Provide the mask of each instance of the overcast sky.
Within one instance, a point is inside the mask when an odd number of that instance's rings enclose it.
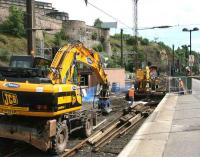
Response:
[[[147,38],[151,40],[163,41],[170,46],[175,43],[175,48],[184,44],[189,45],[189,33],[185,32],[181,32],[184,27],[191,29],[194,27],[200,27],[200,0],[138,0],[138,28],[147,27],[157,26],[164,25],[171,25],[176,27],[165,29],[157,29],[151,30],[139,31],[139,35]],[[83,0],[42,0],[40,1],[48,2],[52,3],[55,8],[60,11],[68,12],[70,20],[80,20],[84,21],[89,25],[93,25],[95,19],[100,18],[104,22],[111,22],[115,20],[96,9],[90,5],[86,6]],[[114,32],[118,33],[120,28],[123,28],[125,33],[132,33],[132,31],[126,26],[133,27],[133,9],[132,0],[89,0],[89,2],[100,8],[108,13],[123,23],[118,22],[118,29],[114,29],[110,32]],[[200,52],[200,31],[192,33],[192,49]]]

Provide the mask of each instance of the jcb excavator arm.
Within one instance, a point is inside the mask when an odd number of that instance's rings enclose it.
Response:
[[[54,83],[70,83],[71,81],[74,70],[74,65],[75,67],[76,62],[80,62],[85,64],[92,68],[95,73],[96,73],[97,79],[99,79],[100,83],[106,85],[108,84],[107,76],[104,71],[101,63],[99,54],[93,50],[90,50],[85,47],[84,46],[83,44],[79,42],[80,43],[66,45],[60,49],[58,51],[56,54],[50,67],[52,70],[49,75],[49,77],[52,81]]]
[[[80,43],[66,45],[60,49],[58,51],[55,56],[50,68],[51,68],[51,72],[49,74],[49,79],[55,84],[67,84],[72,82],[72,80],[74,72],[74,68],[76,64],[76,62],[80,62],[85,64],[92,68],[96,75],[101,85],[101,90],[99,95],[99,99],[98,106],[102,111],[108,113],[112,110],[110,109],[109,92],[109,84],[107,78],[107,76],[104,71],[102,65],[99,54],[93,50],[90,50],[86,48],[83,44],[79,42]]]

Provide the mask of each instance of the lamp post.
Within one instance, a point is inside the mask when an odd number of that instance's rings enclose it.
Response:
[[[193,31],[197,31],[200,30],[196,27],[192,29],[183,28],[183,30],[181,31],[185,32],[189,32],[190,34],[190,56],[191,54],[191,47],[192,49],[191,36]]]
[[[182,32],[183,31],[184,32],[189,32],[190,36],[190,46],[189,44],[190,50],[190,56],[192,53],[192,41],[191,43],[192,33],[193,31],[197,31],[200,30],[196,27],[195,27],[192,29],[183,28]],[[192,81],[190,76],[187,80],[187,84],[188,92],[191,93],[192,93]],[[189,74],[191,77],[192,73],[192,66],[190,69],[190,74]]]

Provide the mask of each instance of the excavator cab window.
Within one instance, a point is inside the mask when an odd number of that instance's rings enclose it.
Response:
[[[13,61],[10,66],[10,67],[23,68],[30,68],[31,67],[31,63],[26,61]]]
[[[32,68],[33,64],[33,60],[34,61],[32,56],[11,56],[10,63],[9,67],[10,65],[10,67],[19,68]]]

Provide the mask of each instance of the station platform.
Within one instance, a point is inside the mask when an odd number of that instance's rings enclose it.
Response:
[[[193,86],[192,90],[192,94],[181,95],[173,94],[167,94],[162,100],[152,114],[150,115],[137,132],[132,138],[127,145],[117,157],[200,157],[200,81],[192,79]]]

